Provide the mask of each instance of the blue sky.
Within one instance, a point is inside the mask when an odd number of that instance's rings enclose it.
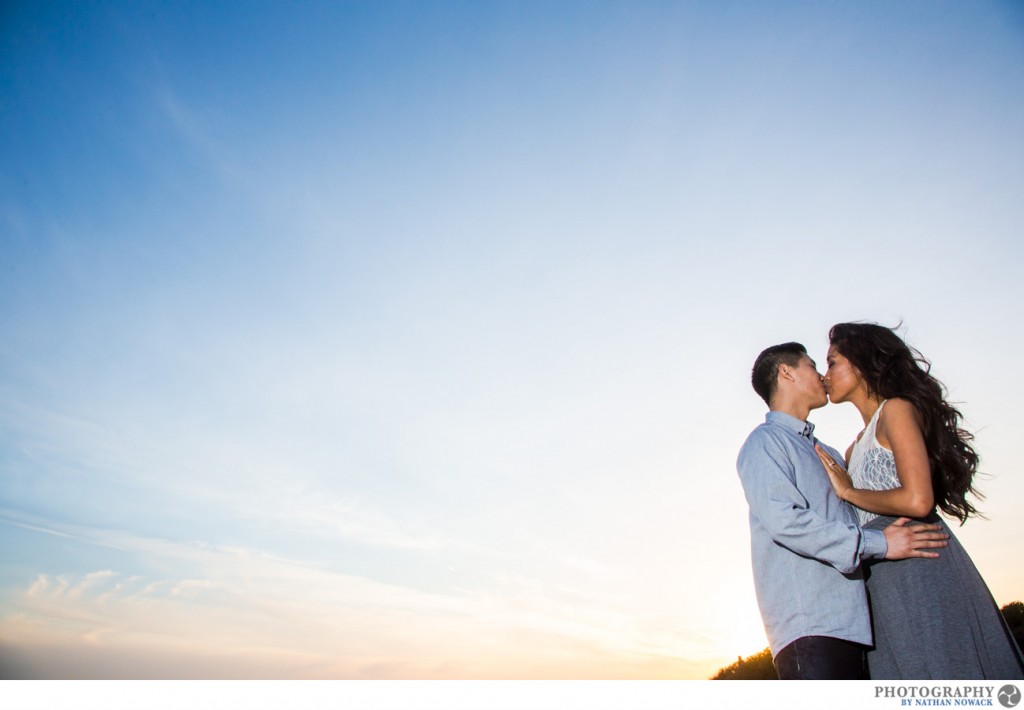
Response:
[[[1024,176],[1024,14],[1011,3],[99,3],[15,3],[0,13],[0,533],[0,653],[8,674],[25,677],[121,676],[411,678],[700,677],[765,645],[750,581],[745,504],[734,471],[735,452],[764,409],[746,384],[750,363],[764,345],[797,338],[823,362],[829,325],[863,318],[894,325],[930,358],[979,437],[989,520],[968,522],[961,535],[1001,605],[1024,597],[1024,574],[1005,563],[1019,556],[1024,530],[1014,504],[1024,492],[1013,447],[1022,424],[1011,358],[1019,350]],[[816,414],[822,437],[843,448],[860,427],[850,406]]]

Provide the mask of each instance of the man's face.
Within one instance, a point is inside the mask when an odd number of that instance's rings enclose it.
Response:
[[[829,402],[821,376],[817,370],[815,362],[805,354],[800,360],[797,366],[790,368],[793,378],[792,385],[800,398],[812,409],[820,408]]]

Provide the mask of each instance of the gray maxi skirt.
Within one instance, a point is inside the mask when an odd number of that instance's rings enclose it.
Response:
[[[875,560],[865,565],[865,576],[873,620],[874,646],[866,655],[871,679],[935,680],[942,679],[1024,679],[1024,660],[988,588],[969,556],[941,518],[934,514],[923,521],[941,524],[950,535],[948,548],[939,549],[939,559],[917,558],[897,561]],[[867,523],[866,528],[882,529],[896,519],[884,516]]]

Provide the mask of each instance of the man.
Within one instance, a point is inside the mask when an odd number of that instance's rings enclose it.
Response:
[[[882,531],[860,529],[854,511],[836,496],[815,450],[814,425],[806,421],[810,412],[828,403],[821,375],[803,346],[795,342],[769,347],[758,356],[752,371],[752,386],[770,408],[765,421],[750,434],[739,454],[737,467],[749,507],[753,569],[758,602],[780,679],[866,679],[865,647],[872,643],[870,614],[860,566],[861,560],[879,558],[939,557],[927,548],[945,547],[947,536],[935,525],[907,526],[903,517]],[[844,460],[839,452],[822,444],[836,460]]]

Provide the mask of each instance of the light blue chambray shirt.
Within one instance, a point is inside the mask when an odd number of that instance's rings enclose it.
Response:
[[[765,421],[750,434],[739,453],[737,468],[749,506],[752,560],[756,594],[773,656],[794,640],[806,636],[829,636],[868,645],[872,644],[871,620],[860,565],[862,559],[885,557],[887,547],[883,531],[862,529],[852,508],[836,496],[814,448],[813,425],[781,412],[769,412]],[[844,459],[837,450],[822,444],[838,461]]]

